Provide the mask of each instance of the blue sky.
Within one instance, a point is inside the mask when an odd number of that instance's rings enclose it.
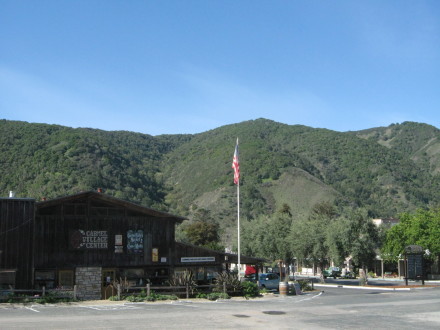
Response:
[[[424,122],[440,128],[440,1],[371,0],[365,1],[259,0],[13,0],[0,0],[0,118],[4,119],[111,130],[126,130],[155,135],[164,134],[199,133],[225,125],[258,118],[265,118],[288,124],[299,124],[341,131],[356,130],[409,121]]]

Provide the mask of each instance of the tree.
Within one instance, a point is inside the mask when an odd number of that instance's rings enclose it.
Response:
[[[271,216],[266,216],[264,215],[252,220],[245,220],[242,224],[241,239],[241,243],[244,253],[269,259],[273,261],[282,260],[285,265],[289,264],[293,259],[293,251],[291,245],[291,239],[292,217],[287,212],[277,212]]]
[[[346,256],[351,256],[354,263],[365,270],[368,265],[374,260],[377,254],[377,251],[380,246],[379,233],[377,228],[368,216],[367,210],[358,209],[353,211],[346,217],[342,221],[340,241],[342,244],[342,249]]]
[[[223,247],[219,244],[220,240],[220,228],[219,224],[212,219],[209,211],[204,209],[198,209],[194,211],[194,216],[193,220],[184,223],[179,230],[179,234],[176,233],[179,237],[182,240],[195,245],[204,247],[216,250],[223,250]]]
[[[291,238],[293,250],[295,255],[298,259],[307,259],[318,265],[322,271],[329,258],[331,245],[330,240],[332,236],[328,234],[330,229],[334,224],[337,214],[336,210],[332,204],[328,202],[321,202],[316,204],[315,204],[308,218],[297,221],[293,226]]]
[[[195,245],[202,246],[206,246],[212,243],[217,243],[219,240],[219,236],[218,232],[219,226],[216,224],[207,222],[205,221],[199,220],[191,223],[187,225],[185,230],[190,243]]]
[[[326,234],[326,240],[328,248],[328,255],[329,259],[333,261],[337,265],[341,265],[349,254],[347,250],[348,247],[344,244],[343,236],[346,229],[346,223],[342,220],[345,218],[340,217],[333,222],[327,229]]]
[[[427,258],[433,258],[440,255],[440,209],[423,210],[419,209],[414,214],[406,213],[400,214],[400,223],[394,226],[388,230],[384,244],[384,245],[381,251],[384,259],[392,261],[396,261],[400,255],[403,255],[405,247],[409,245],[419,245],[430,251],[430,256]]]

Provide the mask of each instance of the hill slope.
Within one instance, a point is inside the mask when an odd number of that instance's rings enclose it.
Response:
[[[164,166],[165,176],[172,192],[169,196],[169,201],[176,206],[180,200],[184,205],[188,205],[202,196],[206,198],[201,205],[223,204],[223,214],[229,218],[234,200],[221,201],[221,196],[227,199],[234,194],[230,167],[236,135],[240,137],[240,162],[242,177],[242,198],[245,216],[254,216],[258,213],[270,211],[280,206],[281,200],[297,211],[305,212],[294,207],[300,199],[313,200],[314,194],[311,189],[306,196],[291,192],[295,183],[280,177],[293,169],[302,170],[293,173],[306,173],[310,183],[302,185],[312,187],[314,182],[318,182],[332,194],[328,198],[368,208],[372,216],[391,216],[402,211],[435,203],[438,199],[435,194],[435,172],[426,171],[423,163],[417,162],[397,148],[386,146],[372,139],[361,138],[352,133],[341,133],[323,129],[317,129],[301,126],[290,126],[262,119],[222,127],[197,135],[190,143],[184,144],[170,152]],[[208,194],[219,189],[223,189],[223,194],[210,195],[212,200],[208,201]],[[298,179],[304,180],[304,176],[297,175]],[[411,134],[419,134],[416,128]]]
[[[142,134],[127,132],[109,132],[93,129],[82,128],[76,129],[61,126],[0,120],[0,190],[4,194],[9,190],[17,191],[18,196],[40,198],[44,197],[51,198],[93,189],[100,187],[104,188],[108,194],[136,202],[161,208],[165,194],[164,188],[155,177],[159,171],[163,155],[176,146],[191,139],[191,136],[165,136],[158,138]]]
[[[414,123],[406,123],[356,132],[344,133],[298,125],[291,126],[264,119],[259,119],[221,127],[195,135],[175,135],[153,136],[123,131],[113,132],[84,128],[74,129],[61,126],[0,120],[0,190],[4,196],[8,190],[16,190],[19,197],[50,198],[102,187],[107,194],[159,209],[165,209],[190,218],[197,210],[204,209],[225,229],[225,236],[232,235],[229,229],[234,227],[236,215],[236,187],[233,183],[231,164],[236,138],[240,138],[241,198],[241,215],[251,218],[263,213],[270,213],[287,204],[295,215],[307,214],[313,205],[320,201],[331,201],[338,204],[344,203],[367,208],[372,216],[395,216],[400,212],[438,204],[439,198],[436,193],[439,187],[440,155],[439,130],[429,125]]]

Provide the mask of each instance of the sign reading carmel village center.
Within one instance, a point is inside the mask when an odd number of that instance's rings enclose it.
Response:
[[[76,249],[108,249],[108,235],[107,231],[92,231],[76,230],[71,233],[70,238],[70,244],[71,248]]]

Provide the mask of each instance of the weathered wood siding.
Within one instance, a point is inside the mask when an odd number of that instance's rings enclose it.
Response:
[[[35,200],[31,199],[7,198],[0,198],[0,270],[17,270],[15,280],[16,287],[23,288],[32,288],[32,262],[33,252],[32,243],[34,223]]]
[[[122,267],[159,265],[171,265],[173,260],[175,219],[169,218],[148,216],[120,206],[116,206],[91,199],[82,199],[63,203],[38,211],[36,216],[34,244],[35,254],[34,263],[35,269],[70,268],[81,266]],[[93,231],[105,231],[107,238],[107,248],[96,248],[78,249],[73,247],[72,240],[72,234],[80,230],[84,232]],[[131,230],[143,230],[143,251],[136,253],[130,253],[127,249],[127,233]],[[115,253],[115,235],[122,235],[122,253]],[[152,261],[152,248],[157,248],[159,252],[157,263]],[[165,257],[167,262],[160,262]]]

